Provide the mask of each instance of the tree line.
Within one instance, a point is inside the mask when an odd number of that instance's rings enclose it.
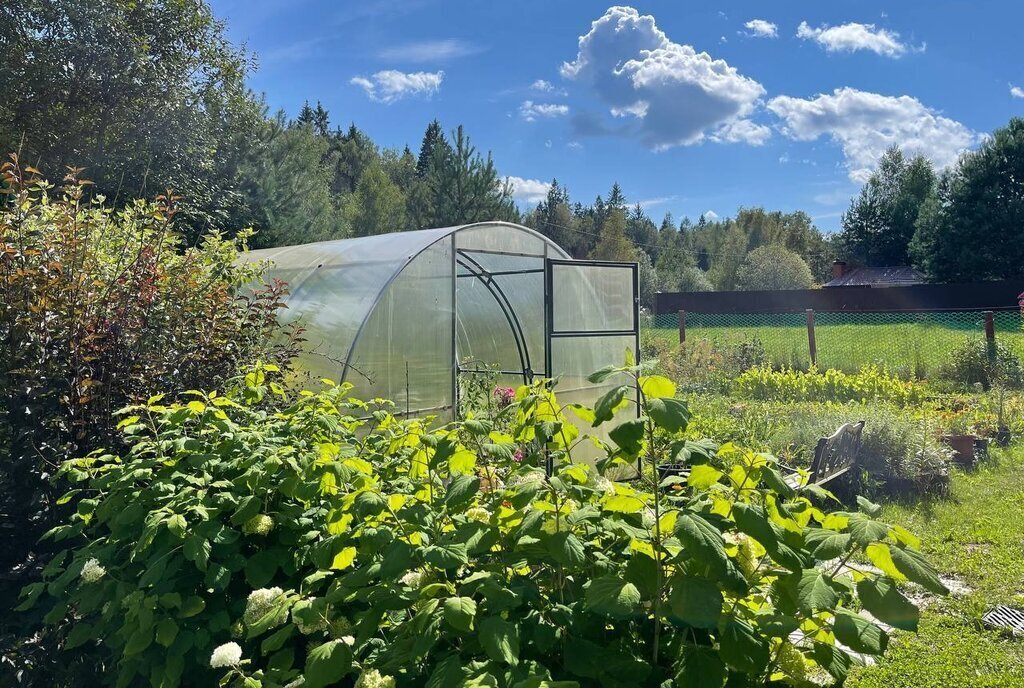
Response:
[[[1024,119],[1014,118],[1004,127],[996,130],[977,150],[964,153],[956,165],[939,173],[924,156],[906,156],[897,146],[888,150],[843,217],[836,248],[853,262],[870,265],[913,265],[934,282],[973,282],[1013,278],[1024,274],[1024,136]]]
[[[953,169],[938,175],[927,160],[890,150],[844,216],[838,236],[821,232],[806,213],[742,207],[732,218],[652,219],[641,205],[629,203],[618,184],[588,204],[572,199],[567,188],[554,180],[545,199],[522,213],[490,154],[479,152],[460,125],[447,133],[436,119],[428,124],[417,149],[381,147],[354,124],[339,127],[319,102],[305,104],[297,114],[270,113],[264,98],[247,87],[247,78],[257,66],[255,57],[230,41],[206,2],[99,0],[27,0],[0,4],[0,42],[6,49],[0,68],[0,148],[52,174],[67,167],[83,168],[96,193],[117,206],[170,189],[179,197],[178,225],[191,246],[208,234],[254,227],[253,247],[266,247],[488,220],[518,221],[543,233],[577,257],[640,262],[645,304],[650,304],[656,291],[809,287],[828,279],[833,258],[869,265],[914,264],[935,281],[990,279],[1019,274],[1022,246],[1014,239],[1024,213],[1023,120],[1014,120]]]

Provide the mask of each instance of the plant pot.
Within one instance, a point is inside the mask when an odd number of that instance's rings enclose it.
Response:
[[[975,462],[975,440],[978,438],[974,435],[944,435],[942,440],[950,447],[954,450],[953,460],[963,466],[972,466]]]
[[[669,477],[683,477],[686,470],[686,464],[663,464],[657,466],[658,475],[659,479],[659,483]]]
[[[1004,426],[997,431],[994,438],[997,446],[1004,447],[1009,446],[1012,436],[1010,429]]]
[[[987,438],[979,438],[974,441],[974,457],[975,461],[983,461],[988,459],[989,453],[989,446],[990,440]]]

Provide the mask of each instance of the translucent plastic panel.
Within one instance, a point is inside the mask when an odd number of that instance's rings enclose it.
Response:
[[[349,364],[346,380],[355,386],[354,394],[365,398],[382,397],[394,400],[398,411],[425,414],[443,410],[440,415],[451,414],[453,376],[452,319],[451,241],[443,240],[419,254],[386,289],[358,336]]]
[[[543,291],[544,287],[543,258],[485,253],[473,250],[461,250],[457,256],[460,263],[458,280],[459,360],[471,359],[477,363],[505,370],[543,372],[544,356]]]
[[[635,310],[633,268],[614,266],[572,265],[553,264],[552,269],[553,321],[554,331],[621,331],[634,329]]]
[[[516,226],[497,224],[485,224],[477,226],[472,226],[460,231],[456,234],[456,248],[511,253],[522,253],[541,257],[545,257],[545,246],[549,247],[549,257],[561,257],[565,255],[563,251],[548,242],[540,235]]]
[[[555,389],[556,395],[561,404],[574,403],[593,408],[599,398],[611,389],[623,384],[628,384],[630,379],[624,375],[614,376],[599,384],[588,382],[588,375],[607,365],[623,366],[628,351],[635,355],[636,339],[631,336],[603,336],[599,337],[556,337],[551,340],[552,367],[559,381]],[[566,415],[579,429],[582,434],[594,435],[609,442],[607,431],[618,421],[614,420],[597,429],[592,428],[589,423],[582,421],[570,412]],[[573,449],[573,460],[591,463],[600,457],[593,444],[585,441]],[[636,412],[632,408],[620,410],[616,418],[623,420]],[[623,471],[615,475],[621,479],[632,477],[633,471]]]

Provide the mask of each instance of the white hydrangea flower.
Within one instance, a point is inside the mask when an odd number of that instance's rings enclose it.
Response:
[[[243,619],[246,624],[250,626],[259,621],[277,605],[284,593],[280,587],[255,589],[248,597]],[[281,618],[272,625],[278,625],[287,619],[287,609],[282,609],[280,614]]]
[[[465,516],[470,520],[485,523],[489,522],[491,515],[491,513],[485,508],[477,506],[469,509],[465,512]]]
[[[106,573],[106,569],[101,565],[97,559],[91,558],[85,562],[81,570],[80,576],[84,583],[94,583],[100,580]]]
[[[615,486],[613,482],[606,477],[595,474],[591,485],[596,491],[610,495],[615,493]]]
[[[242,655],[242,649],[236,642],[229,642],[219,646],[212,652],[209,665],[213,668],[223,668],[236,666],[240,663]]]
[[[243,524],[242,531],[247,534],[253,534],[263,536],[267,535],[272,529],[274,525],[273,519],[269,516],[264,514],[260,514],[251,518]]]
[[[419,589],[422,585],[423,579],[423,572],[416,570],[411,570],[401,577],[400,581],[402,584],[415,589]]]
[[[345,635],[340,638],[341,642],[349,646],[353,646],[355,642],[355,638],[350,635]]]
[[[355,684],[355,688],[395,688],[396,683],[394,677],[381,674],[377,669],[367,669],[361,674]]]
[[[517,486],[541,482],[545,480],[546,476],[544,471],[538,470],[533,470],[524,474],[520,474],[513,477],[509,482],[509,486]]]

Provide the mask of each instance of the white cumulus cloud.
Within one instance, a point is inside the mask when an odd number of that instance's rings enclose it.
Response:
[[[776,38],[778,33],[776,24],[762,19],[753,19],[744,24],[745,28],[749,31],[749,35],[756,37],[771,38]]]
[[[956,162],[961,152],[980,141],[981,137],[960,122],[942,116],[911,96],[893,97],[847,87],[806,99],[784,96],[770,99],[767,108],[782,119],[784,134],[795,140],[808,141],[827,135],[842,147],[850,179],[857,182],[865,181],[886,149],[893,145],[899,145],[905,153],[912,155],[922,154],[932,160],[937,167],[944,168]]]
[[[363,89],[371,100],[388,104],[410,96],[430,96],[438,91],[443,80],[444,71],[430,72],[415,72],[407,73],[394,70],[384,70],[377,72],[370,77],[356,76],[350,80],[350,84],[358,86]]]
[[[540,202],[546,198],[551,186],[550,183],[534,179],[526,179],[516,176],[506,176],[505,181],[512,187],[513,198],[518,201],[531,204]]]
[[[1017,86],[1010,84],[1010,93],[1012,97],[1017,98],[1024,98],[1024,89]]]
[[[569,107],[564,104],[535,103],[529,99],[520,104],[519,114],[525,121],[532,122],[540,118],[553,118],[567,115],[569,112]]]
[[[901,42],[899,34],[882,28],[876,28],[875,24],[850,23],[833,26],[823,25],[814,29],[805,21],[799,25],[796,36],[800,38],[813,40],[830,52],[851,52],[859,50],[868,50],[887,57],[900,57],[910,49],[907,45]]]
[[[581,116],[576,123],[579,133],[616,133],[636,136],[646,145],[656,150],[698,143],[708,138],[724,142],[742,141],[756,145],[764,142],[770,131],[749,119],[766,91],[760,83],[742,75],[725,61],[695,50],[692,46],[675,43],[657,26],[654,17],[645,15],[630,7],[610,7],[604,15],[592,23],[590,31],[579,38],[577,59],[562,65],[561,76],[589,86],[614,116],[625,120],[625,125],[610,128],[592,117]]]
[[[706,221],[711,222],[715,221],[719,218],[718,214],[712,210],[707,210],[702,214]]]

